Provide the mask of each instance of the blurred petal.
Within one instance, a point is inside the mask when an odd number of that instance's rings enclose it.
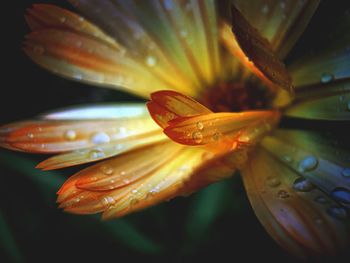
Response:
[[[151,94],[151,101],[147,103],[147,107],[151,115],[155,122],[163,128],[167,127],[170,120],[180,117],[194,116],[195,115],[211,113],[209,109],[202,105],[200,103],[189,97],[177,92],[167,90],[163,90]]]
[[[314,186],[295,170],[288,168],[287,161],[282,161],[274,158],[269,154],[278,155],[282,152],[278,148],[278,152],[266,152],[264,149],[260,148],[250,156],[248,164],[242,171],[244,183],[250,201],[259,219],[271,236],[282,246],[288,251],[296,256],[305,259],[317,257],[320,259],[324,256],[335,255],[347,247],[349,240],[349,226],[347,220],[347,212],[327,195]]]
[[[289,130],[278,130],[273,137],[267,137],[262,141],[262,145],[278,160],[308,180],[331,197],[337,189],[342,189],[348,193],[348,200],[344,205],[350,204],[350,182],[347,173],[349,166],[349,151],[341,148],[346,146],[346,141],[336,141],[341,139],[340,135],[329,135],[312,132]]]
[[[350,120],[350,78],[334,81],[329,83],[310,86],[306,86],[303,88],[299,88],[294,102],[286,111],[284,115],[311,119],[332,120]]]
[[[52,28],[61,29],[72,31],[79,33],[83,33],[91,37],[96,38],[100,40],[118,48],[120,46],[113,39],[108,36],[97,27],[92,24],[86,20],[82,17],[67,10],[57,7],[53,5],[45,4],[34,4],[32,8],[28,9],[26,17],[27,22],[33,31]]]
[[[245,54],[264,75],[271,81],[275,84],[288,91],[292,92],[292,83],[291,78],[284,65],[276,55],[271,45],[267,39],[260,35],[260,33],[253,27],[249,23],[243,16],[238,9],[237,10],[233,5],[231,9],[232,13],[232,29],[238,43],[241,48]]]
[[[117,105],[106,107],[93,106],[92,108],[87,107],[75,109],[48,114],[41,119],[30,121],[24,121],[2,126],[0,130],[0,142],[2,146],[12,149],[30,152],[50,153],[57,152],[63,152],[93,147],[99,147],[108,144],[112,144],[116,146],[131,138],[140,139],[153,135],[160,134],[161,131],[149,116],[145,106],[141,104],[133,104],[131,105]],[[75,119],[77,112],[87,110],[77,119]],[[125,113],[126,109],[131,111],[128,117]],[[114,111],[114,113],[119,111],[119,113],[112,116]],[[103,118],[105,113],[106,119]]]
[[[279,58],[283,59],[292,48],[302,33],[303,33],[311,18],[317,8],[320,1],[318,0],[308,0],[304,1],[286,0],[281,1],[269,0],[255,0],[251,1],[239,0],[234,0],[235,6],[241,11],[244,16],[250,23],[254,27],[260,32],[262,36],[268,39],[273,49],[277,53]]]
[[[192,96],[198,95],[200,90],[225,77],[227,65],[233,64],[227,59],[227,53],[219,47],[216,2],[212,1],[175,1],[171,0],[165,1],[127,1],[119,0],[115,1],[71,0],[72,4],[95,23],[129,50],[136,61],[147,61],[147,58],[153,58],[152,71],[158,71],[169,84],[169,87]]]
[[[348,14],[349,10],[342,10],[341,13],[335,14],[330,13],[331,15],[326,18],[326,22],[322,24],[322,29],[315,33],[313,39],[308,41],[311,43],[311,47],[302,49],[305,51],[300,54],[295,61],[292,61],[288,67],[288,69],[292,76],[296,89],[301,88],[305,88],[312,85],[319,86],[326,86],[334,80],[342,80],[349,79],[350,75],[350,69],[349,65],[350,55],[349,49],[350,37],[350,17]]]

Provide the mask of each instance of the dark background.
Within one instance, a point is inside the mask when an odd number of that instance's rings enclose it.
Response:
[[[56,208],[55,193],[66,177],[75,172],[77,168],[56,172],[40,172],[32,167],[46,156],[13,153],[5,150],[0,150],[0,262],[54,262],[79,260],[79,262],[97,260],[162,262],[223,261],[252,261],[257,258],[270,261],[293,262],[294,260],[279,247],[267,234],[256,218],[247,199],[239,175],[227,181],[214,185],[187,198],[178,198],[172,201],[122,219],[106,222],[101,222],[97,216],[77,216],[66,214]],[[0,125],[10,122],[31,117],[41,112],[70,105],[123,100],[132,102],[138,99],[123,93],[84,85],[57,77],[43,70],[30,61],[21,50],[23,38],[28,31],[24,18],[25,9],[37,1],[21,0],[2,5],[1,30],[2,59],[0,107]],[[330,22],[333,18],[344,13],[349,7],[348,1],[330,1],[323,1],[312,22],[297,46],[293,50],[287,61],[291,61],[324,41],[331,41],[332,26]],[[70,7],[62,1],[40,1],[47,3],[56,3],[61,6]]]

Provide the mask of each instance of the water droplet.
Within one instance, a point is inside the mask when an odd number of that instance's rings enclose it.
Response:
[[[314,186],[309,180],[302,177],[300,177],[295,180],[293,184],[293,188],[297,191],[304,192],[308,192],[314,189],[315,188]]]
[[[331,196],[338,201],[343,203],[350,204],[350,191],[345,188],[342,188],[340,187],[335,189],[331,192]]]
[[[73,78],[77,80],[82,80],[83,79],[83,75],[79,73],[77,73],[73,75]]]
[[[266,182],[268,186],[269,185],[271,187],[276,187],[280,185],[281,184],[280,180],[276,177],[269,177]]]
[[[34,134],[32,133],[28,133],[27,136],[29,139],[33,139],[34,138]]]
[[[204,126],[202,122],[198,122],[197,124],[197,128],[200,130],[203,130]]]
[[[95,150],[90,151],[89,156],[89,158],[93,159],[102,158],[105,156],[104,152],[102,150],[98,149],[93,149]]]
[[[114,168],[107,164],[103,164],[105,165],[101,165],[100,168],[101,172],[105,174],[106,175],[112,175],[114,171],[113,169]]]
[[[285,155],[282,157],[285,162],[290,163],[293,161],[292,157]]]
[[[301,162],[299,166],[299,169],[301,172],[310,171],[316,168],[318,164],[318,160],[313,156],[306,156]]]
[[[60,20],[61,23],[65,23],[66,21],[66,17],[61,17]]]
[[[280,190],[279,192],[278,190],[277,196],[280,198],[285,199],[290,197],[289,193],[288,192],[284,190]]]
[[[350,178],[350,168],[344,168],[342,171],[342,176],[349,178]]]
[[[318,196],[314,199],[317,203],[324,204],[328,203],[328,201],[325,197],[321,196]]]
[[[265,3],[262,7],[261,12],[266,15],[269,11],[269,6],[266,4]]]
[[[164,0],[163,3],[164,1],[164,6],[166,10],[172,10],[174,6],[173,7],[173,3],[172,0]]]
[[[71,141],[76,139],[76,135],[77,136],[75,131],[73,130],[69,130],[65,132],[64,136],[67,140]]]
[[[334,78],[334,75],[327,73],[323,73],[321,76],[321,83],[327,83],[331,82]]]
[[[317,225],[322,225],[323,224],[323,220],[321,218],[317,218],[314,220]]]
[[[135,194],[139,191],[137,189],[133,189],[131,192],[134,194]]]
[[[345,209],[341,207],[336,206],[332,206],[328,209],[327,210],[328,214],[337,219],[343,220],[347,219],[347,213]]]
[[[114,204],[115,204],[115,200],[114,198],[110,196],[108,196],[104,197],[101,201],[101,205],[102,203],[103,207],[108,208]]]
[[[202,142],[203,138],[203,137],[202,133],[197,131],[198,132],[193,132],[192,135],[193,140],[198,144],[200,144]]]
[[[92,142],[95,144],[101,144],[108,143],[110,142],[110,138],[109,135],[103,132],[97,132],[99,133],[95,133],[92,137]]]
[[[146,59],[146,64],[151,67],[154,67],[155,66],[157,62],[156,58],[152,56],[148,56]]]
[[[219,132],[215,132],[212,136],[212,138],[214,141],[218,141],[220,139],[221,135]]]
[[[43,46],[38,46],[38,45],[33,48],[34,53],[39,54],[37,55],[41,55],[44,54],[45,50]]]
[[[188,32],[185,30],[180,30],[180,35],[182,38],[186,38],[188,36]]]

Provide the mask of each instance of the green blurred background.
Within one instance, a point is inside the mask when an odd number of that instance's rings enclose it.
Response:
[[[264,230],[256,218],[248,201],[239,176],[235,176],[230,180],[213,185],[187,198],[181,197],[158,206],[124,218],[103,223],[98,216],[77,216],[64,213],[55,206],[55,194],[64,180],[81,168],[73,168],[55,172],[42,172],[34,168],[37,163],[47,157],[0,150],[0,262],[52,262],[105,260],[122,261],[120,260],[154,262],[233,261],[253,261],[258,257],[262,260],[285,262],[295,261],[280,249]],[[123,93],[84,85],[57,77],[37,67],[25,56],[21,49],[23,38],[28,31],[24,18],[25,9],[37,1],[23,0],[4,4],[2,20],[2,50],[3,64],[0,105],[0,124],[31,117],[41,112],[65,106],[97,102],[134,101],[139,99]],[[332,25],[328,22],[349,10],[349,1],[330,1],[323,1],[310,26],[287,60],[290,61],[306,52],[310,52],[317,44],[332,40]],[[40,1],[47,3],[55,3],[65,7],[70,7],[65,1]]]

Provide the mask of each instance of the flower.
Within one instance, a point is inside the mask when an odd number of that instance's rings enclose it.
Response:
[[[0,131],[0,142],[3,147],[15,150],[40,153],[60,153],[37,165],[43,170],[56,169],[90,162],[101,161],[69,178],[58,192],[58,202],[65,211],[79,214],[102,213],[104,218],[119,217],[179,195],[187,195],[209,184],[232,176],[235,170],[240,170],[249,198],[258,217],[271,236],[288,251],[302,257],[313,255],[334,254],[348,244],[348,209],[350,201],[349,168],[348,150],[342,138],[334,138],[334,133],[325,133],[315,129],[305,129],[294,120],[302,119],[313,125],[345,127],[350,115],[348,79],[349,75],[349,51],[343,45],[348,43],[348,34],[339,34],[339,41],[326,50],[319,51],[285,67],[282,62],[306,27],[318,5],[318,1],[292,1],[272,2],[255,8],[245,5],[245,1],[236,1],[232,7],[223,0],[220,5],[213,1],[116,1],[70,0],[72,4],[99,26],[95,26],[84,18],[69,11],[50,5],[36,5],[28,11],[27,20],[33,32],[26,37],[25,52],[38,64],[56,74],[86,82],[127,91],[151,100],[148,104],[152,119],[144,104],[99,105],[68,109],[45,114],[34,120],[19,122],[3,126]]]

